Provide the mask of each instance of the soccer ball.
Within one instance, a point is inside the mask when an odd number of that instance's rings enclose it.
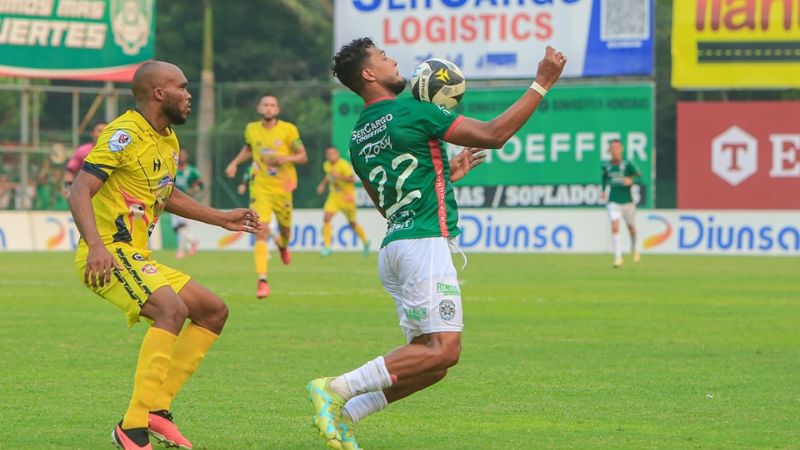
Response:
[[[450,109],[456,107],[464,94],[466,86],[466,81],[459,67],[452,62],[438,58],[431,58],[417,66],[412,76],[411,83],[411,92],[415,99],[425,102],[429,102]]]

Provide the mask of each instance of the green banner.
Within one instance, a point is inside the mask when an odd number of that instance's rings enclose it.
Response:
[[[534,115],[504,147],[490,152],[487,161],[457,184],[465,192],[470,192],[469,186],[482,187],[471,191],[484,200],[473,206],[591,206],[599,203],[599,187],[601,176],[601,163],[609,158],[608,141],[620,139],[625,149],[623,157],[636,163],[642,173],[641,183],[637,186],[642,206],[650,207],[653,203],[653,148],[654,92],[651,84],[628,84],[624,85],[576,85],[558,86],[549,93]],[[481,120],[491,120],[515,102],[524,91],[519,88],[468,88],[466,94],[456,111],[469,117]],[[342,150],[347,148],[350,131],[364,105],[360,98],[347,91],[336,91],[333,96],[333,142]],[[450,155],[458,151],[458,147],[447,145]],[[469,200],[470,194],[462,194]]]
[[[130,81],[133,72],[138,64],[153,57],[155,36],[155,0],[38,0],[34,1],[0,1],[0,76]]]

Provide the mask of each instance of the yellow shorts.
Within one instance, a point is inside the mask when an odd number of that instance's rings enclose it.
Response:
[[[348,201],[337,195],[329,195],[324,205],[324,213],[335,214],[340,211],[344,214],[349,222],[355,222],[356,212],[356,205],[354,201]]]
[[[291,227],[292,223],[292,213],[293,209],[292,202],[292,192],[267,192],[261,189],[256,188],[251,190],[250,207],[256,211],[259,215],[261,222],[266,223],[271,223],[273,211],[279,226],[287,228]]]
[[[95,288],[87,286],[90,290],[123,310],[127,317],[128,325],[132,326],[140,321],[140,313],[142,307],[152,293],[163,286],[170,286],[175,292],[179,292],[192,279],[188,275],[163,265],[150,258],[150,251],[140,250],[126,244],[117,244],[106,247],[109,251],[122,266],[122,270],[113,270],[110,284]],[[79,280],[83,284],[88,248],[82,241],[78,248],[75,263]],[[149,318],[143,317],[146,321],[151,322]]]

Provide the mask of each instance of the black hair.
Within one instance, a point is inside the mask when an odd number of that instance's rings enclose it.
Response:
[[[364,37],[356,39],[341,47],[333,58],[332,67],[332,72],[339,80],[343,84],[355,93],[359,93],[363,83],[361,76],[361,72],[368,57],[368,49],[376,46],[370,37]]]
[[[614,138],[616,139],[613,139],[608,142],[609,144],[610,145],[615,143],[622,144],[620,139]]]

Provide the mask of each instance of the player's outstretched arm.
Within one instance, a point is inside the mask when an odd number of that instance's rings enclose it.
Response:
[[[241,149],[239,153],[234,158],[225,169],[225,174],[230,178],[234,178],[236,174],[236,170],[239,164],[249,159],[252,155],[252,151],[249,145],[245,144]]]
[[[79,172],[72,186],[70,195],[67,199],[71,213],[80,234],[88,248],[87,262],[84,274],[84,283],[93,287],[102,286],[111,282],[112,268],[123,269],[106,248],[97,229],[92,202],[92,198],[103,185],[103,181],[93,175],[83,172]]]
[[[228,211],[221,210],[208,207],[199,203],[178,189],[173,189],[166,206],[166,210],[171,213],[190,219],[221,227],[231,231],[241,231],[253,233],[261,229],[263,225],[261,223],[258,215],[254,210],[243,208],[239,208]]]
[[[543,94],[557,82],[566,63],[566,57],[548,45],[543,59],[539,62],[535,83],[538,87],[533,85],[513,104],[504,112],[490,121],[486,122],[466,117],[456,125],[449,137],[445,141],[466,147],[475,147],[496,149],[501,147],[520,129],[531,116],[538,106],[543,98]],[[542,92],[536,90],[542,88]]]

